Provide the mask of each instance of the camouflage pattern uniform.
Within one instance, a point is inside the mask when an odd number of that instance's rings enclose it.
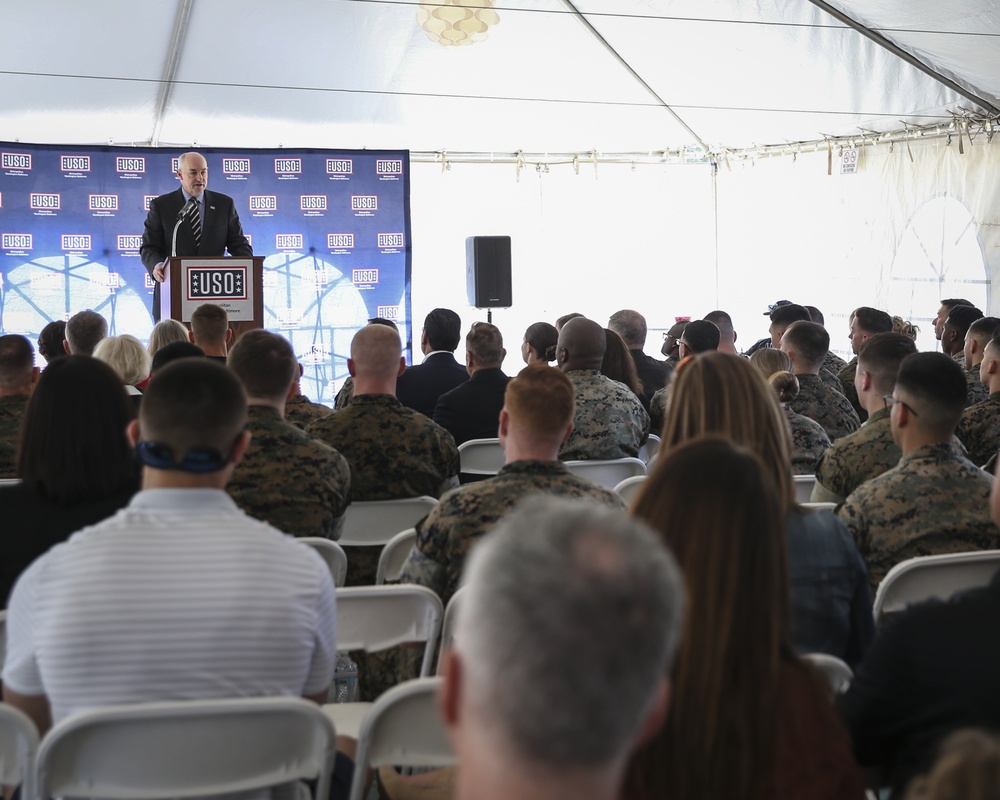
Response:
[[[25,395],[11,395],[0,397],[0,478],[17,478],[15,468],[17,439],[23,415],[29,398]]]
[[[892,435],[889,409],[884,408],[871,415],[858,431],[840,439],[821,458],[816,470],[817,483],[811,498],[812,502],[832,502],[841,503],[861,484],[878,476],[897,465],[902,454]]]
[[[867,564],[873,597],[878,585],[892,566],[911,557],[1000,548],[1000,531],[990,519],[989,498],[994,479],[965,458],[956,443],[925,445],[902,457],[897,466],[856,489],[836,513],[849,528]]]
[[[597,369],[587,370],[570,370],[566,374],[574,384],[576,405],[573,433],[560,449],[559,458],[564,461],[589,459],[593,460],[614,459],[637,456],[639,449],[646,440],[650,429],[650,417],[635,394],[624,384],[610,379]]]
[[[348,376],[343,385],[336,395],[334,403],[334,410],[340,410],[350,405],[354,391],[353,378]]]
[[[844,393],[844,388],[836,374],[832,373],[824,368],[821,368],[819,372],[818,376],[825,386],[827,386],[831,391],[835,391],[842,394]]]
[[[226,490],[237,504],[248,514],[295,536],[338,538],[343,517],[349,501],[351,484],[350,468],[345,458],[334,449],[281,418],[276,409],[254,405],[248,409],[247,429],[253,434],[246,454],[235,470]]]
[[[285,402],[285,417],[286,421],[304,430],[311,422],[329,415],[332,410],[328,406],[311,402],[305,395],[299,394]]]
[[[418,524],[416,544],[404,566],[401,578],[403,583],[416,583],[434,590],[446,605],[457,589],[467,553],[492,526],[526,496],[538,493],[586,499],[624,509],[625,504],[619,494],[573,474],[560,462],[524,459],[503,466],[495,477],[448,492],[426,518]]]
[[[976,404],[980,403],[987,399],[989,395],[989,389],[980,379],[980,365],[978,364],[973,367],[965,370],[965,374],[967,385],[967,397],[966,408],[969,408]]]
[[[811,475],[815,473],[817,464],[822,455],[831,445],[830,439],[820,424],[807,417],[796,413],[785,407],[784,410],[790,427],[791,439],[791,463],[793,475]]]
[[[847,366],[847,362],[843,359],[831,351],[828,351],[825,357],[821,368],[826,370],[835,376]]]
[[[670,385],[669,383],[668,386],[656,391],[651,398],[649,411],[650,423],[649,431],[655,435],[660,436],[663,429],[667,413]]]
[[[844,395],[850,402],[854,409],[858,417],[860,422],[866,421],[868,416],[867,412],[861,405],[855,385],[855,379],[858,363],[858,358],[856,355],[847,365],[836,374],[841,384],[841,388]]]
[[[956,435],[966,448],[970,460],[977,465],[985,465],[995,456],[1000,448],[1000,393],[992,393],[985,400],[966,409],[956,431]]]
[[[817,375],[802,374],[797,376],[800,388],[797,396],[788,401],[788,408],[817,422],[823,427],[832,442],[860,428],[858,416],[845,396],[828,388]]]

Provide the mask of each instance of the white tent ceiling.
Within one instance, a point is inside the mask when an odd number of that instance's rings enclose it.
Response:
[[[989,0],[735,0],[496,0],[500,20],[484,41],[467,47],[443,47],[429,40],[416,23],[418,0],[157,0],[9,0],[0,6],[0,26],[6,34],[0,53],[0,140],[76,143],[163,144],[239,147],[403,148],[428,151],[645,152],[702,143],[712,148],[795,141],[936,123],[962,110],[995,114],[1000,102],[1000,5]],[[919,60],[926,72],[829,13],[839,12]]]

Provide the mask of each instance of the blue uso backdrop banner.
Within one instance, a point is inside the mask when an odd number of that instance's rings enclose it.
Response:
[[[404,343],[409,341],[411,252],[408,153],[404,151],[202,150],[209,164],[209,189],[232,196],[255,255],[265,256],[264,289],[265,327],[288,337],[305,369],[303,391],[314,400],[329,403],[346,374],[346,359],[354,332],[375,315],[397,320]],[[36,337],[44,325],[90,307],[108,318],[112,334],[130,333],[145,341],[152,329],[152,282],[140,260],[141,237],[150,200],[180,186],[174,173],[179,152],[153,148],[55,146],[0,143],[0,331]]]

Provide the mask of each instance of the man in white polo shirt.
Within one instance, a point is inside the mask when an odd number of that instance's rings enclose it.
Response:
[[[126,508],[104,522],[81,531],[34,562],[15,585],[8,608],[8,650],[3,672],[3,699],[33,718],[41,733],[73,712],[97,706],[163,700],[285,695],[324,701],[336,660],[334,587],[327,567],[313,550],[239,510],[223,489],[251,438],[244,430],[248,405],[240,380],[224,366],[205,359],[181,359],[156,372],[145,393],[139,419],[127,431],[143,467],[143,487]]]

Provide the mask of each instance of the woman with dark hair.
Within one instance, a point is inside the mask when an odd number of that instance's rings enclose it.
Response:
[[[613,380],[623,383],[638,397],[643,397],[643,385],[628,347],[620,335],[609,329],[605,328],[606,346],[600,372]]]
[[[672,673],[671,705],[665,726],[633,758],[625,796],[648,800],[689,800],[693,798],[736,800],[847,800],[864,797],[864,781],[852,755],[851,743],[838,718],[827,683],[819,673],[798,658],[790,641],[789,588],[783,532],[784,511],[770,471],[756,455],[714,436],[677,445],[660,457],[634,504],[633,513],[661,534],[683,569],[687,596],[683,638]]]
[[[48,363],[57,358],[65,357],[67,355],[64,345],[66,321],[59,320],[48,323],[39,334],[38,341],[38,351]]]
[[[539,361],[550,363],[556,359],[556,347],[558,340],[558,330],[550,324],[545,322],[537,322],[528,327],[524,335],[521,351],[524,362],[530,364]]]
[[[118,375],[104,363],[86,356],[70,356],[53,361],[43,372],[26,407],[18,441],[16,468],[21,484],[0,487],[0,516],[3,520],[3,535],[0,539],[0,600],[5,604],[16,578],[35,558],[76,531],[108,517],[125,505],[138,488],[138,469],[124,430],[134,415]]]

